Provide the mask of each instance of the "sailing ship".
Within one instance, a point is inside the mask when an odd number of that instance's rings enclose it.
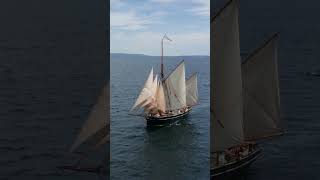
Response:
[[[197,73],[192,74],[187,80],[185,77],[185,64],[183,60],[178,64],[174,70],[165,77],[164,73],[163,54],[163,44],[164,40],[172,41],[165,34],[161,42],[161,71],[159,79],[158,74],[154,75],[152,68],[146,81],[138,97],[135,102],[130,111],[132,112],[142,110],[147,123],[147,126],[162,126],[175,123],[182,118],[187,116],[191,110],[198,102],[197,74]]]
[[[93,173],[107,175],[109,170],[109,148],[107,148],[107,152],[104,147],[102,149],[103,157],[96,158],[101,162],[94,166],[90,165],[91,166],[85,165],[84,161],[88,160],[95,153],[104,145],[109,145],[109,138],[110,134],[109,132],[110,122],[107,116],[109,109],[107,106],[107,103],[109,99],[109,89],[106,85],[97,99],[97,103],[93,107],[87,119],[83,125],[77,137],[71,147],[70,150],[71,153],[80,154],[80,157],[75,164],[66,166],[62,166],[58,167],[59,169],[77,171]]]
[[[277,51],[278,35],[276,34],[267,40],[263,45],[256,49],[241,63],[239,36],[238,11],[238,0],[230,0],[211,20],[211,76],[212,80],[211,97],[211,163],[210,174],[211,178],[219,178],[229,177],[240,172],[247,167],[261,155],[262,150],[258,143],[266,138],[277,136],[283,134],[283,130],[280,126],[280,101],[277,64]]]

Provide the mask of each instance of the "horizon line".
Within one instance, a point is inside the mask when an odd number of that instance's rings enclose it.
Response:
[[[114,52],[110,52],[110,56],[112,54],[122,54],[133,55],[137,55],[152,56],[162,56],[160,55],[152,55],[137,53],[124,53]],[[179,56],[211,56],[209,55],[164,55],[164,57],[168,56],[166,57],[170,56],[174,57]]]

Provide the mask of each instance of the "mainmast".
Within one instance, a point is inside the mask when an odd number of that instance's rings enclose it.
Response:
[[[172,41],[172,40],[168,38],[166,34],[165,34],[162,39],[161,42],[161,80],[165,79],[164,78],[163,63],[163,43],[164,39],[168,39],[166,40]]]

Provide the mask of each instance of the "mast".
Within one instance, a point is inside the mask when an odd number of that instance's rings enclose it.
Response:
[[[163,68],[163,42],[164,38],[163,36],[161,43],[161,81],[164,77]]]
[[[166,40],[172,41],[172,40],[168,38],[166,34],[165,34],[162,39],[161,42],[161,80],[165,79],[164,78],[163,63],[163,43],[164,39],[168,39]]]

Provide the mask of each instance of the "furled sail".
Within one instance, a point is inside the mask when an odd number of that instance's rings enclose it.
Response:
[[[198,103],[198,96],[197,79],[197,73],[194,73],[186,82],[187,95],[186,98],[186,103],[188,106],[192,106]]]
[[[132,111],[141,107],[144,107],[142,106],[147,104],[146,103],[150,97],[154,96],[154,85],[155,87],[153,76],[153,68],[152,68],[146,81],[144,86],[141,91],[135,103],[131,109],[131,111]]]
[[[222,151],[228,148],[242,143],[244,139],[243,130],[243,110],[242,89],[241,66],[238,17],[238,0],[231,0],[211,21],[211,33],[212,37],[211,41],[211,64],[210,62],[212,84],[211,93],[211,144],[214,146],[210,149],[214,152]]]
[[[108,131],[109,122],[107,116],[107,87],[104,87],[102,93],[98,98],[97,104],[94,105],[92,111],[91,111],[87,120],[84,124],[74,143],[71,147],[70,151],[73,152],[81,145],[91,140],[98,143],[95,145],[100,145],[105,143],[109,134]]]
[[[278,79],[277,58],[278,36],[276,35],[270,39],[261,47],[253,52],[242,64],[242,70],[244,98],[244,131],[246,140],[253,140],[271,136],[277,135],[283,131],[279,128],[280,114],[280,103]]]
[[[182,108],[186,106],[186,90],[185,71],[185,65],[183,60],[172,72],[164,81],[165,88],[164,92],[167,99],[166,100],[166,105],[167,109],[172,110],[174,110]]]

